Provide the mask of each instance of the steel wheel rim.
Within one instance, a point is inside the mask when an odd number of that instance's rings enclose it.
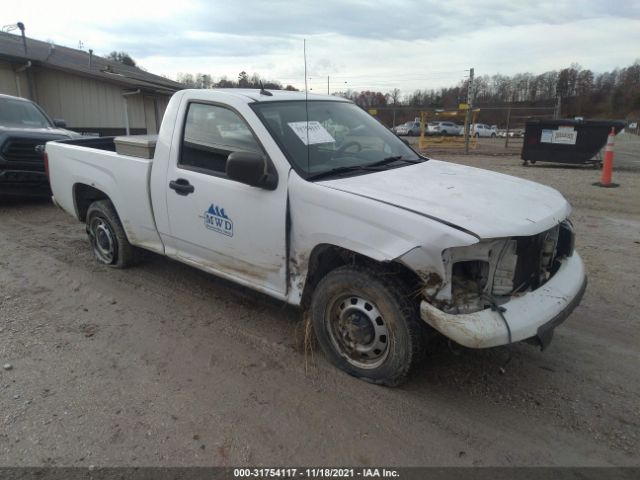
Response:
[[[113,263],[117,253],[117,245],[112,231],[108,223],[101,218],[93,218],[91,222],[89,231],[91,238],[94,251],[97,258],[104,263],[109,264]]]
[[[338,297],[330,306],[325,323],[333,347],[347,362],[356,367],[364,369],[371,369],[379,367],[387,358],[389,351],[389,331],[386,322],[374,303],[356,295]]]

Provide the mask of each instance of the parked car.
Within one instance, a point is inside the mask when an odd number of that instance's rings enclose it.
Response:
[[[421,129],[420,122],[411,121],[399,126],[398,126],[396,131],[397,135],[404,136],[419,136],[421,133]]]
[[[503,138],[509,136],[509,138],[519,137],[523,137],[524,135],[524,130],[522,129],[513,129],[508,131],[503,129],[501,129],[497,131],[497,136]]]
[[[496,137],[498,132],[494,129],[485,124],[476,123],[471,125],[470,131],[472,136],[477,137]]]
[[[55,203],[86,226],[90,247],[99,263],[120,269],[137,262],[139,249],[150,250],[236,282],[306,310],[319,343],[329,360],[347,373],[374,383],[397,386],[424,354],[428,337],[439,332],[456,343],[472,348],[486,348],[527,340],[547,348],[553,331],[578,304],[586,287],[585,267],[574,249],[574,232],[568,217],[571,207],[558,191],[523,179],[423,157],[351,101],[332,96],[310,95],[308,100],[300,92],[237,90],[183,90],[172,95],[154,148],[149,136],[74,140],[47,143],[46,151]],[[238,145],[219,136],[220,126],[240,123],[243,140]],[[339,142],[324,128],[325,123],[344,127],[345,137]],[[128,147],[129,156],[117,152],[121,145]]]
[[[402,124],[400,124],[390,128],[390,129],[393,133],[398,134],[398,130],[406,125],[410,125],[414,123],[414,122],[410,121],[412,122],[406,122]]]
[[[61,120],[51,120],[47,115],[38,105],[31,101],[23,98],[5,95],[0,95],[0,195],[45,196],[51,195],[43,161],[44,144],[48,141],[58,139],[79,137],[80,135],[63,128],[66,124]]]
[[[452,122],[444,121],[438,122],[430,122],[428,125],[428,135],[441,135],[445,136],[450,135],[459,135],[463,128],[459,125]]]

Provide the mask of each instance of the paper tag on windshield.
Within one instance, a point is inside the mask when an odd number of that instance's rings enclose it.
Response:
[[[331,143],[336,141],[327,130],[317,121],[302,121],[300,122],[289,122],[288,125],[296,134],[305,145],[310,145],[324,143]],[[307,131],[307,124],[308,126],[308,134]]]

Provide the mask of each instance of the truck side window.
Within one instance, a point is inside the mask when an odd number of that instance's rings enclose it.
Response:
[[[191,103],[188,108],[182,143],[179,166],[195,167],[217,173],[224,173],[228,155],[235,151],[262,152],[252,133],[242,118],[236,113],[229,109],[214,105]]]

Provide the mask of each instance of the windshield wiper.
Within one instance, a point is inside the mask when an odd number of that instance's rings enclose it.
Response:
[[[379,161],[364,165],[345,166],[333,168],[329,170],[308,176],[306,180],[313,180],[329,176],[356,171],[380,171],[385,170],[382,167],[388,164],[398,161],[402,161],[413,164],[421,163],[425,160],[421,159],[414,160],[404,158],[400,155],[394,156],[387,157]]]
[[[396,156],[391,156],[367,165],[368,166],[380,166],[389,164],[398,161],[402,161],[414,164],[416,163],[420,163],[424,160],[419,159],[415,160],[403,158],[401,154]]]
[[[314,180],[334,175],[356,171],[381,171],[381,168],[375,168],[375,165],[354,165],[352,166],[345,166],[337,167],[330,169],[326,171],[315,174],[306,177],[307,180]]]

